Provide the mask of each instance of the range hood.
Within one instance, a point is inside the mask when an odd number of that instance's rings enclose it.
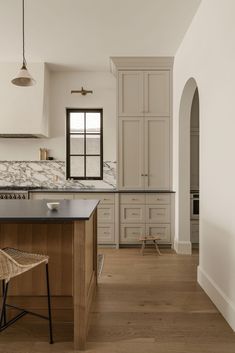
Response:
[[[43,138],[48,137],[48,126],[49,104],[49,71],[45,63],[34,63],[28,65],[30,70],[33,74],[37,82],[35,86],[27,87],[20,87],[16,86],[11,83],[12,76],[19,66],[19,63],[0,63],[0,134],[0,138]]]

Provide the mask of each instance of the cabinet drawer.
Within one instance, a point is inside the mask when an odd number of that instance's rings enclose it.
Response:
[[[106,244],[113,243],[115,242],[114,229],[114,224],[105,224],[100,223],[98,227],[98,241],[99,245],[101,243]]]
[[[121,223],[136,223],[134,222],[140,223],[144,223],[145,221],[145,206],[143,205],[121,205]]]
[[[146,194],[146,204],[170,204],[170,196],[169,194],[149,193],[150,194]]]
[[[146,223],[170,223],[170,205],[147,205],[146,208]]]
[[[113,193],[106,193],[108,194],[102,193],[75,193],[74,195],[74,199],[89,199],[95,200],[93,199],[100,200],[100,204],[98,205],[107,204],[114,204],[114,200],[115,196]]]
[[[146,235],[157,236],[158,236],[162,239],[157,242],[161,243],[170,242],[171,240],[170,228],[170,224],[146,224]]]
[[[145,204],[145,194],[135,194],[129,193],[131,194],[121,194],[120,199],[121,204]]]
[[[37,200],[64,200],[73,199],[73,194],[71,193],[68,194],[64,193],[30,193],[30,199]]]
[[[120,235],[120,243],[137,243],[139,242],[139,238],[145,235],[145,224],[137,224],[139,225],[133,224],[121,224]]]
[[[113,223],[114,221],[114,206],[112,205],[106,205],[108,206],[103,205],[103,206],[98,207],[98,223]]]

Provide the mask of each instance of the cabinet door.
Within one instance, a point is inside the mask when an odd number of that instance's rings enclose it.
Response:
[[[34,192],[30,193],[30,199],[37,200],[64,200],[73,199],[73,193],[39,193],[32,193]]]
[[[145,160],[145,189],[153,189],[166,190],[170,189],[170,127],[170,123],[169,118],[145,118]]]
[[[121,223],[141,223],[145,222],[145,205],[121,205],[120,211],[121,215],[120,214]]]
[[[197,220],[192,220],[191,223],[191,233],[190,237],[191,243],[198,244],[199,242],[199,221]]]
[[[104,223],[102,223],[98,225],[98,235],[97,233],[98,239],[98,244],[111,244],[115,242],[114,228],[114,224]]]
[[[146,224],[146,235],[155,236],[159,236],[160,238],[159,243],[167,243],[171,242],[171,237],[170,224]]]
[[[103,205],[104,204],[114,204],[114,196],[116,196],[112,193],[97,193],[89,192],[91,193],[76,192],[78,193],[74,193],[74,199],[84,199],[100,200],[99,206]]]
[[[149,223],[169,223],[170,221],[170,205],[146,205],[146,222]]]
[[[145,224],[121,224],[120,231],[120,242],[121,244],[126,243],[140,243],[139,241],[140,237],[146,236],[145,235]]]
[[[143,97],[143,92],[144,88],[143,79],[143,72],[139,71],[120,71],[118,79],[119,80],[118,85],[118,116],[143,116],[143,110],[144,112],[143,104],[144,106]]]
[[[98,207],[98,212],[97,216],[98,220],[98,224],[101,223],[110,223],[114,222],[114,206],[112,205],[103,205]]]
[[[144,189],[144,179],[143,175],[144,171],[144,165],[143,160],[144,154],[143,131],[143,118],[119,118],[119,127],[118,136],[119,140],[118,155],[118,183],[120,189]]]
[[[159,116],[163,117],[170,116],[170,72],[166,70],[158,70],[154,71],[149,71],[144,73],[144,116]]]

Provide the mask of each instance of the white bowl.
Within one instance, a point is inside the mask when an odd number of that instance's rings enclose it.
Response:
[[[60,204],[59,202],[49,202],[48,201],[47,206],[50,210],[57,210]]]

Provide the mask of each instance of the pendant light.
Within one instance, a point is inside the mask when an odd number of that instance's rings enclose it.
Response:
[[[22,30],[23,48],[23,63],[21,68],[16,77],[11,81],[14,85],[21,86],[31,86],[35,84],[36,82],[32,77],[27,69],[27,66],[25,56],[25,48],[24,21],[24,0],[22,0]]]

